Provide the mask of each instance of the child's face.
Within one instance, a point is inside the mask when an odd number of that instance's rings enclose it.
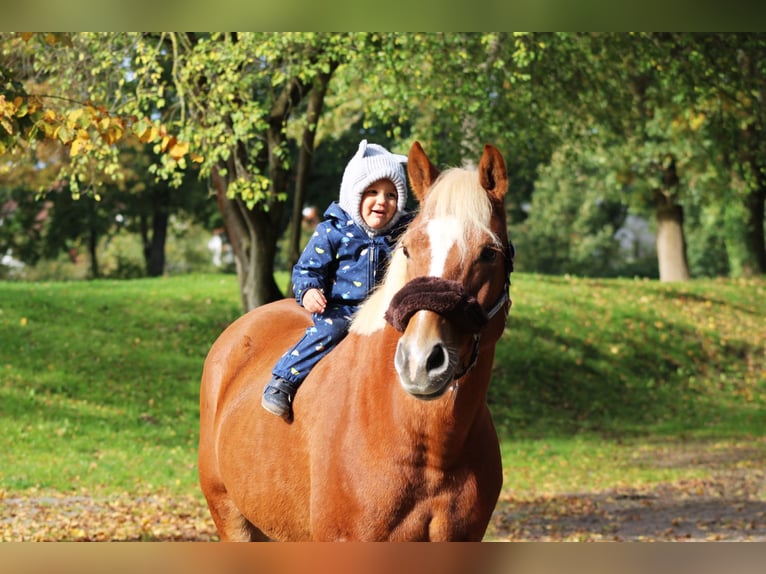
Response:
[[[398,192],[393,182],[387,179],[380,179],[367,186],[362,195],[360,206],[360,213],[364,222],[373,230],[379,230],[386,226],[392,219],[396,212],[398,203]]]

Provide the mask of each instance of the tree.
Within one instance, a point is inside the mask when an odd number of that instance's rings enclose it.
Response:
[[[620,245],[615,233],[624,225],[628,210],[623,194],[625,185],[616,175],[615,158],[609,149],[585,147],[581,141],[577,145],[565,144],[555,151],[549,163],[541,167],[530,206],[531,215],[520,228],[524,236],[525,251],[531,254],[525,268],[546,273],[568,273],[590,276],[609,276],[619,272]]]
[[[757,73],[745,73],[742,63],[746,60],[756,62],[761,39],[752,35],[728,36],[724,42],[714,35],[667,34],[531,34],[528,45],[532,57],[530,86],[537,96],[559,114],[554,124],[560,141],[581,141],[601,137],[612,146],[613,155],[624,159],[622,166],[614,166],[628,184],[625,188],[626,201],[632,209],[653,211],[657,229],[657,249],[661,280],[683,280],[689,277],[686,249],[685,218],[687,209],[724,201],[737,204],[746,200],[731,191],[738,186],[724,184],[725,158],[734,166],[734,158],[748,157],[743,142],[759,138],[747,138],[733,126],[750,125],[756,134],[762,129],[756,112],[759,108],[743,95],[756,93],[760,86]],[[751,219],[762,222],[761,202],[755,192]],[[740,162],[739,173],[757,173]],[[757,177],[746,179],[757,186]],[[750,224],[749,229],[759,230],[759,226]]]
[[[724,227],[730,266],[736,275],[766,274],[766,237],[764,231],[766,220],[766,142],[763,136],[766,125],[766,35],[737,33],[733,34],[705,34],[693,36],[686,41],[684,59],[695,63],[686,72],[698,95],[694,108],[701,125],[701,134],[717,142],[713,158],[727,179],[726,193],[723,197],[726,208]]]
[[[183,172],[198,163],[199,175],[212,183],[237,260],[243,306],[245,310],[280,296],[273,278],[273,264],[286,199],[294,198],[294,215],[299,212],[326,97],[334,95],[338,108],[352,110],[344,115],[390,122],[395,136],[405,124],[425,125],[428,108],[450,110],[453,117],[465,116],[466,101],[474,110],[478,95],[486,93],[488,76],[481,71],[493,60],[484,53],[493,37],[484,35],[410,34],[271,34],[249,33],[211,34],[171,33],[145,34],[84,34],[5,37],[6,44],[23,45],[24,40],[35,41],[39,50],[20,69],[31,70],[56,93],[69,98],[52,102],[27,94],[21,101],[46,104],[35,110],[34,129],[45,137],[55,137],[67,146],[71,160],[64,171],[74,195],[96,182],[93,173],[115,173],[119,161],[112,145],[131,131],[140,141],[153,142],[161,160],[150,172],[177,185]],[[452,134],[446,141],[470,147],[474,128],[463,122],[468,134]],[[5,115],[15,121],[24,116],[19,105]],[[435,154],[449,151],[449,145],[434,145]],[[479,67],[471,60],[480,55]]]
[[[38,158],[28,169],[36,175],[36,183],[25,191],[39,198],[49,196],[60,213],[52,212],[52,223],[46,237],[49,245],[64,244],[83,233],[87,235],[91,253],[91,274],[96,278],[99,274],[96,246],[98,237],[114,223],[98,215],[106,209],[116,210],[116,194],[141,177],[121,155],[129,148],[139,149],[152,144],[156,154],[167,154],[171,162],[184,162],[189,146],[169,134],[158,113],[147,111],[156,118],[128,114],[122,95],[124,87],[129,81],[130,47],[120,42],[117,35],[103,35],[102,44],[95,43],[96,35],[54,34],[1,34],[0,39],[0,78],[4,89],[0,97],[0,150],[10,153],[11,166],[18,166],[23,155]],[[155,231],[152,235],[159,247],[147,253],[151,273],[161,273],[163,262],[162,240],[167,222],[155,217]],[[57,151],[42,159],[38,150],[47,150],[54,146]],[[88,197],[80,204],[72,203],[71,198],[77,199],[84,194]],[[106,196],[111,207],[100,201]]]

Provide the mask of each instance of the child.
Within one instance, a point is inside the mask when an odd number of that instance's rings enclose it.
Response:
[[[395,243],[411,218],[406,212],[407,188],[404,166],[406,156],[392,154],[381,146],[363,140],[345,169],[340,188],[339,201],[331,203],[324,214],[325,220],[318,225],[292,272],[293,288],[297,302],[313,314],[314,325],[307,329],[302,339],[279,360],[272,372],[273,377],[263,392],[262,405],[266,410],[289,421],[292,417],[292,404],[295,393],[313,366],[345,336],[353,313],[381,278]]]

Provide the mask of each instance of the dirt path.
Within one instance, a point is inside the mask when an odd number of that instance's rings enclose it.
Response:
[[[647,451],[645,463],[655,467],[687,469],[705,477],[658,484],[641,489],[634,488],[567,494],[560,493],[531,500],[516,500],[511,496],[499,501],[493,521],[493,538],[499,540],[552,541],[556,540],[579,541],[766,541],[766,440],[761,438],[715,445],[704,441],[672,442]]]
[[[108,499],[92,498],[88,496],[61,496],[54,493],[41,496],[0,498],[0,541],[205,541],[216,540],[217,536],[204,501],[201,497],[148,496],[133,499],[126,496]]]
[[[766,541],[766,479],[763,472],[749,470],[719,473],[711,479],[682,481],[674,484],[662,484],[647,490],[629,490],[565,495],[528,501],[508,499],[500,501],[493,522],[495,540],[523,541]]]

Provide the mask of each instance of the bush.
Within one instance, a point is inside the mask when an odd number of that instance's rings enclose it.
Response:
[[[44,259],[39,261],[33,266],[27,266],[21,269],[19,273],[14,274],[13,279],[28,281],[67,281],[82,280],[88,277],[89,269],[89,264],[86,257],[80,257],[75,264],[67,255],[62,253],[57,259]]]
[[[212,255],[207,246],[211,236],[211,232],[201,226],[187,223],[172,219],[166,246],[166,257],[165,274],[172,275],[199,272],[214,272],[218,269],[212,264]]]
[[[146,276],[146,268],[143,253],[142,243],[139,235],[124,232],[112,237],[107,238],[101,242],[98,254],[100,275],[105,278],[130,279]]]

